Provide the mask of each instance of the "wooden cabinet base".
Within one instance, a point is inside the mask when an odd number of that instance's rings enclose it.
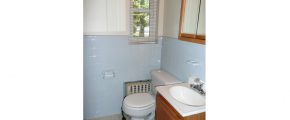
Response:
[[[156,112],[155,119],[158,120],[205,120],[205,112],[189,116],[185,117],[183,117],[169,104],[165,98],[158,93],[156,97]]]

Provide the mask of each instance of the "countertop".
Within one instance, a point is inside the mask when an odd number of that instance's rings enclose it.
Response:
[[[181,84],[176,84],[164,86],[159,86],[155,89],[171,104],[180,115],[184,117],[200,113],[205,112],[205,105],[203,106],[192,106],[184,104],[176,100],[171,96],[169,92],[169,88],[173,86],[182,86],[189,87],[189,84],[187,83],[179,83]]]

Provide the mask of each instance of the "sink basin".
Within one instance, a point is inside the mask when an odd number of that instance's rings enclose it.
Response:
[[[169,92],[172,97],[178,101],[184,104],[190,105],[193,106],[201,106],[205,105],[205,97],[201,95],[193,90],[187,87],[181,86],[174,86],[170,88],[169,87]]]

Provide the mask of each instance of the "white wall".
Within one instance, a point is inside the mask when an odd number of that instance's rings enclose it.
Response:
[[[127,35],[128,33],[127,21],[128,17],[128,10],[127,5],[128,7],[128,0],[84,0],[84,35]]]
[[[158,36],[163,36],[163,31],[164,17],[164,0],[159,0],[159,9],[158,24]]]
[[[178,38],[179,26],[180,12],[181,4],[181,0],[165,0],[164,3],[164,18],[163,23],[164,21],[163,28],[163,36],[166,36],[174,38]]]
[[[84,0],[84,35],[128,35],[129,33],[129,26],[128,28],[129,23],[129,19],[128,15],[129,5],[130,0]],[[158,29],[158,35],[161,36],[163,35],[163,24],[164,0],[159,0],[159,8]]]

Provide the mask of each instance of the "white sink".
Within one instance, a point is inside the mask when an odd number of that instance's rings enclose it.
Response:
[[[190,105],[193,106],[201,106],[205,105],[205,97],[201,95],[193,90],[187,87],[181,86],[174,86],[170,88],[169,87],[169,92],[172,97],[178,101],[184,104]]]

